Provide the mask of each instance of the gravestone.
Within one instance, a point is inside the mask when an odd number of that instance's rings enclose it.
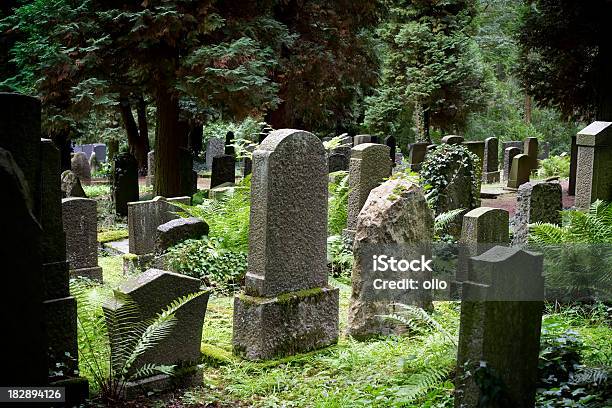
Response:
[[[464,138],[462,136],[454,135],[446,135],[448,136],[444,136],[441,140],[441,143],[446,144],[461,144],[464,142]]]
[[[517,189],[523,184],[529,182],[532,166],[533,161],[528,155],[524,154],[517,154],[513,159],[509,177],[507,187],[511,189]]]
[[[78,197],[87,198],[86,194],[77,176],[70,170],[67,170],[61,173],[61,185],[62,197],[66,198],[71,197]]]
[[[107,148],[105,144],[97,143],[93,145],[93,151],[96,155],[97,158],[100,163],[106,162],[107,160]]]
[[[570,169],[568,186],[568,190],[567,194],[570,196],[575,196],[576,186],[577,161],[578,148],[576,142],[577,137],[572,135],[571,139],[570,162]]]
[[[232,131],[228,131],[226,135],[225,140],[224,154],[228,155],[235,156],[235,149],[232,145],[234,142],[235,136],[233,132]]]
[[[138,165],[134,156],[128,153],[117,154],[113,163],[111,193],[115,207],[115,212],[122,216],[128,216],[128,202],[138,201],[139,197],[138,174]]]
[[[340,136],[340,140],[341,146],[349,147],[349,149],[352,148],[353,140],[353,138],[347,134],[345,133],[341,135]]]
[[[429,144],[426,142],[416,142],[418,143],[413,143],[409,145],[409,151],[408,166],[411,171],[417,172],[421,169],[421,165],[425,158],[428,148]]]
[[[182,147],[179,150],[179,166],[180,194],[186,196],[191,196],[197,192],[197,173],[193,169],[193,155],[190,149]]]
[[[228,182],[229,183],[224,183],[213,188],[208,191],[208,198],[212,200],[221,200],[226,197],[233,195],[236,189],[236,185]]]
[[[100,167],[100,163],[96,155],[95,151],[93,152],[92,152],[89,158],[89,164],[90,170],[92,175],[97,172],[98,172]]]
[[[103,278],[102,273],[102,268],[98,266],[98,256],[97,252],[98,248],[97,235],[97,204],[95,200],[84,198],[67,198],[62,200],[62,214],[63,226],[66,237],[66,253],[67,259],[70,265],[70,272],[71,276],[79,276],[102,282]]]
[[[172,220],[160,225],[157,229],[156,233],[155,252],[159,254],[164,252],[169,248],[179,243],[188,239],[199,239],[208,234],[209,230],[208,224],[204,221],[195,217],[190,217],[186,218],[181,218]]]
[[[353,148],[349,168],[349,189],[348,204],[347,227],[343,232],[343,236],[350,242],[352,242],[357,225],[357,218],[367,199],[370,191],[382,183],[384,179],[391,176],[391,167],[388,158],[389,154],[389,150],[388,146],[369,143],[364,143]]]
[[[503,179],[506,184],[509,182],[510,174],[514,157],[521,153],[520,149],[516,147],[508,147],[504,150],[503,173]]]
[[[329,173],[340,171],[346,171],[349,169],[350,159],[349,157],[343,154],[333,153],[329,155],[328,159]]]
[[[221,184],[229,182],[235,184],[235,160],[234,156],[230,155],[223,154],[214,158],[212,164],[212,171],[210,184],[210,188],[213,188]]]
[[[156,230],[159,226],[169,221],[180,217],[175,213],[181,209],[172,204],[179,203],[189,205],[191,201],[189,196],[170,198],[158,196],[151,200],[134,202],[128,203],[129,253],[140,256],[146,256],[153,253],[155,249]]]
[[[612,201],[612,122],[602,122],[598,121],[592,123],[577,134],[577,150],[576,193],[575,205],[579,208],[585,209],[590,207],[591,203],[599,199],[608,202]]]
[[[497,246],[472,259],[468,279],[463,285],[457,364],[455,399],[455,407],[477,407],[482,398],[488,397],[490,406],[504,406],[522,408],[534,407],[536,387],[538,382],[538,368],[544,287],[542,275],[543,261],[542,255],[524,251],[517,247],[505,247]],[[485,394],[476,379],[481,378],[502,391],[495,395]]]
[[[494,137],[490,137],[485,140],[485,145],[483,167],[483,182],[488,183],[496,183],[500,181],[500,174],[498,156],[498,139]]]
[[[521,185],[518,189],[516,211],[514,221],[514,232],[513,245],[523,245],[528,242],[529,228],[529,224],[540,222],[561,225],[562,195],[562,189],[560,184],[556,182],[552,182],[532,183],[528,182]]]
[[[145,364],[166,365],[178,365],[183,368],[194,367],[200,363],[201,353],[202,330],[210,293],[202,288],[199,279],[158,269],[148,269],[147,271],[123,283],[115,292],[115,297],[102,307],[108,323],[112,322],[111,315],[121,313],[126,306],[125,298],[126,294],[137,307],[139,312],[139,321],[145,323],[166,309],[177,299],[203,292],[180,307],[174,314],[176,319],[168,335],[138,356],[127,374],[132,374]],[[154,375],[125,385],[129,389],[137,389],[166,388],[170,383],[168,376]],[[123,325],[114,326],[109,327],[111,352],[116,352],[122,345],[116,341],[124,340],[127,334],[122,335],[122,330],[130,330]],[[193,370],[196,375],[198,370]]]
[[[243,159],[243,178],[245,178],[252,173],[252,160],[250,157],[246,157],[244,158]]]
[[[213,158],[223,155],[225,150],[225,141],[219,138],[212,138],[207,141],[206,148],[206,153],[205,157],[206,163],[206,167],[211,170],[213,163]]]
[[[88,185],[91,183],[91,171],[88,158],[83,152],[79,152],[74,154],[71,160],[71,169],[76,175],[83,184]]]
[[[254,153],[251,196],[248,267],[243,294],[236,296],[234,304],[233,335],[234,352],[251,360],[265,359],[298,353],[327,346],[337,342],[338,330],[339,290],[327,286],[328,276],[326,257],[328,183],[328,169],[325,150],[320,140],[313,134],[301,130],[283,129],[270,133]],[[387,153],[384,161],[389,164]]]
[[[375,290],[374,285],[375,278],[398,281],[402,279],[415,279],[421,282],[431,279],[431,272],[388,272],[374,271],[372,259],[374,255],[384,255],[406,260],[419,259],[423,256],[431,260],[431,242],[433,238],[433,215],[428,206],[422,190],[418,185],[405,179],[392,179],[373,189],[359,215],[353,248],[354,260],[352,275],[352,289],[348,317],[348,334],[358,339],[362,339],[376,335],[387,335],[399,332],[400,326],[395,322],[384,319],[380,316],[395,313],[397,303],[415,305],[422,308],[431,308],[431,294],[426,291],[394,290]]]
[[[384,140],[384,144],[390,148],[390,154],[389,152],[391,164],[394,168],[396,164],[395,160],[396,152],[396,139],[394,136],[390,135],[391,136],[387,136]]]
[[[511,147],[515,147],[519,149],[520,153],[523,153],[524,143],[523,141],[507,141],[502,143],[502,148],[504,151],[508,148]]]
[[[470,211],[463,216],[463,222],[459,244],[459,254],[456,278],[456,282],[462,282],[467,279],[469,267],[470,258],[482,254],[494,246],[499,245],[509,245],[509,215],[508,211],[501,209],[486,207],[480,207]]]
[[[535,137],[527,137],[524,142],[523,153],[529,156],[530,165],[532,170],[538,169],[538,139]]]
[[[485,141],[466,141],[462,143],[470,152],[474,154],[478,157],[480,162],[479,164],[482,174],[482,170],[484,166],[485,145]]]
[[[149,186],[154,186],[155,164],[155,152],[156,151],[152,150],[148,152],[147,157],[147,168],[146,185]]]
[[[357,135],[353,137],[353,146],[355,146],[366,143],[374,143],[372,140],[372,135]]]

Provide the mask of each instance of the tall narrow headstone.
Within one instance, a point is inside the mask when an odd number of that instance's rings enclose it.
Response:
[[[426,291],[396,290],[377,290],[375,283],[376,279],[398,281],[406,279],[414,279],[420,282],[431,280],[431,272],[423,271],[390,272],[375,271],[372,259],[376,255],[408,260],[425,258],[431,259],[431,242],[433,238],[433,214],[429,208],[422,190],[418,185],[405,179],[392,179],[373,189],[359,215],[353,249],[355,260],[352,273],[352,288],[348,319],[348,334],[356,338],[365,338],[375,335],[387,335],[398,331],[398,324],[380,317],[395,312],[398,303],[415,305],[422,308],[431,308],[431,294]]]
[[[504,150],[503,173],[503,180],[506,184],[509,180],[510,174],[514,157],[521,153],[520,149],[516,147],[508,147]]]
[[[576,186],[577,161],[578,150],[576,142],[577,137],[575,135],[571,137],[570,160],[570,165],[568,187],[568,196],[575,196]]]
[[[490,137],[485,140],[484,160],[483,167],[483,182],[488,183],[495,183],[500,181],[500,176],[498,152],[498,139],[494,137]]]
[[[193,155],[190,149],[182,147],[179,151],[180,195],[191,196],[197,192],[197,181],[198,175],[193,169]]]
[[[512,165],[507,185],[508,188],[513,189],[517,189],[521,185],[530,181],[530,175],[532,168],[532,162],[530,158],[525,154],[518,154],[513,158]]]
[[[128,216],[128,210],[127,203],[130,202],[138,201],[139,197],[138,174],[138,165],[134,156],[128,153],[121,153],[116,156],[113,163],[111,191],[115,207],[115,212],[120,215],[124,216]]]
[[[63,226],[66,237],[66,251],[67,259],[70,265],[70,272],[71,276],[77,276],[86,277],[97,281],[102,282],[102,268],[98,266],[98,251],[97,232],[97,204],[95,200],[84,198],[67,198],[62,200],[62,212]]]
[[[390,148],[390,154],[389,152],[391,162],[393,167],[395,167],[396,163],[395,164],[396,148],[396,138],[392,135],[388,136],[384,139],[384,144]]]
[[[152,150],[148,152],[147,157],[147,170],[146,185],[149,186],[154,186],[155,164],[155,152],[156,151]]]
[[[556,182],[528,183],[521,184],[518,190],[516,210],[514,221],[514,230],[513,245],[522,245],[527,243],[529,232],[529,225],[537,222],[561,225],[562,196],[562,189],[560,184]]]
[[[233,145],[235,137],[234,133],[232,131],[228,131],[226,135],[225,142],[224,154],[234,156],[235,154],[235,149]]]
[[[234,156],[230,155],[223,154],[214,158],[212,164],[212,171],[210,184],[210,188],[213,188],[224,183],[235,183],[235,160]]]
[[[478,157],[480,162],[479,164],[482,174],[482,170],[484,167],[485,143],[484,141],[466,141],[462,143],[470,152],[474,154]]]
[[[213,158],[223,155],[225,150],[225,143],[223,139],[217,138],[212,138],[207,141],[206,146],[206,167],[211,170],[213,163]]]
[[[338,340],[338,325],[339,291],[327,285],[326,245],[327,231],[328,169],[325,150],[320,140],[313,134],[301,130],[281,129],[269,134],[253,155],[248,271],[246,275],[244,293],[237,296],[234,303],[233,338],[234,352],[252,360],[265,359],[302,352],[327,346]],[[384,161],[389,164],[387,153]]]
[[[535,137],[529,137],[525,139],[524,144],[523,153],[529,156],[530,164],[532,170],[538,169],[538,150],[539,152],[538,143],[538,139]]]
[[[349,187],[348,208],[347,227],[343,234],[347,240],[352,242],[357,225],[357,218],[367,199],[370,191],[382,183],[384,179],[390,177],[391,173],[391,166],[388,159],[389,155],[389,148],[383,145],[368,143],[364,143],[353,148],[349,168]]]
[[[428,148],[429,144],[426,142],[417,142],[409,145],[409,152],[408,165],[411,171],[419,172],[422,162],[424,161]]]
[[[517,247],[505,247],[497,246],[471,260],[468,280],[463,283],[457,365],[455,397],[455,407],[478,407],[483,398],[487,397],[488,406],[530,408],[535,406],[535,395],[537,383],[544,287],[542,275],[543,261],[542,255],[524,251]],[[478,385],[477,378],[482,378],[490,384],[494,384],[498,392],[492,394]]]
[[[612,201],[612,122],[603,122],[598,121],[592,123],[577,134],[577,150],[576,195],[575,203],[576,207],[585,209],[589,207],[591,203],[599,199],[608,202]]]
[[[462,136],[454,135],[446,135],[448,136],[444,136],[441,140],[442,143],[447,144],[461,144],[464,142],[464,138]]]

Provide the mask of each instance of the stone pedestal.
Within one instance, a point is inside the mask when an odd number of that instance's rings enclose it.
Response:
[[[608,202],[612,201],[612,122],[594,122],[578,133],[576,142],[577,146],[576,198],[575,203],[577,208],[587,209],[595,201],[599,199]]]

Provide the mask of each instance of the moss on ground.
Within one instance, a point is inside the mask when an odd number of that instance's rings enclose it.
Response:
[[[102,244],[106,243],[120,240],[128,238],[129,234],[127,229],[118,229],[116,230],[110,230],[106,231],[98,232],[98,242]]]

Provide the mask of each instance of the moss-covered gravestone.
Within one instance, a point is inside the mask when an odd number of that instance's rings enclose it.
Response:
[[[513,245],[522,245],[528,243],[529,229],[529,225],[538,222],[555,224],[560,225],[562,221],[561,215],[562,205],[562,190],[561,185],[557,182],[551,182],[533,183],[529,182],[521,185],[518,189],[516,211],[514,221],[514,228]]]
[[[328,168],[325,150],[320,140],[311,133],[298,130],[284,129],[271,132],[254,153],[251,195],[248,271],[246,275],[244,292],[236,297],[234,302],[233,343],[235,353],[252,360],[265,359],[302,352],[327,346],[338,341],[339,290],[327,286],[326,244],[327,232]],[[385,162],[389,165],[388,155],[384,155]]]
[[[486,400],[491,407],[505,407],[530,408],[535,406],[535,394],[538,376],[538,364],[541,323],[543,309],[544,281],[542,275],[543,255],[524,251],[517,247],[505,247],[497,246],[471,260],[468,280],[463,283],[455,397],[455,407],[468,408],[480,406],[480,400]]]
[[[97,218],[97,204],[95,200],[86,198],[67,198],[62,200],[62,210],[63,226],[66,237],[66,251],[67,259],[70,264],[70,272],[71,276],[79,276],[102,282],[102,268],[98,266]]]

